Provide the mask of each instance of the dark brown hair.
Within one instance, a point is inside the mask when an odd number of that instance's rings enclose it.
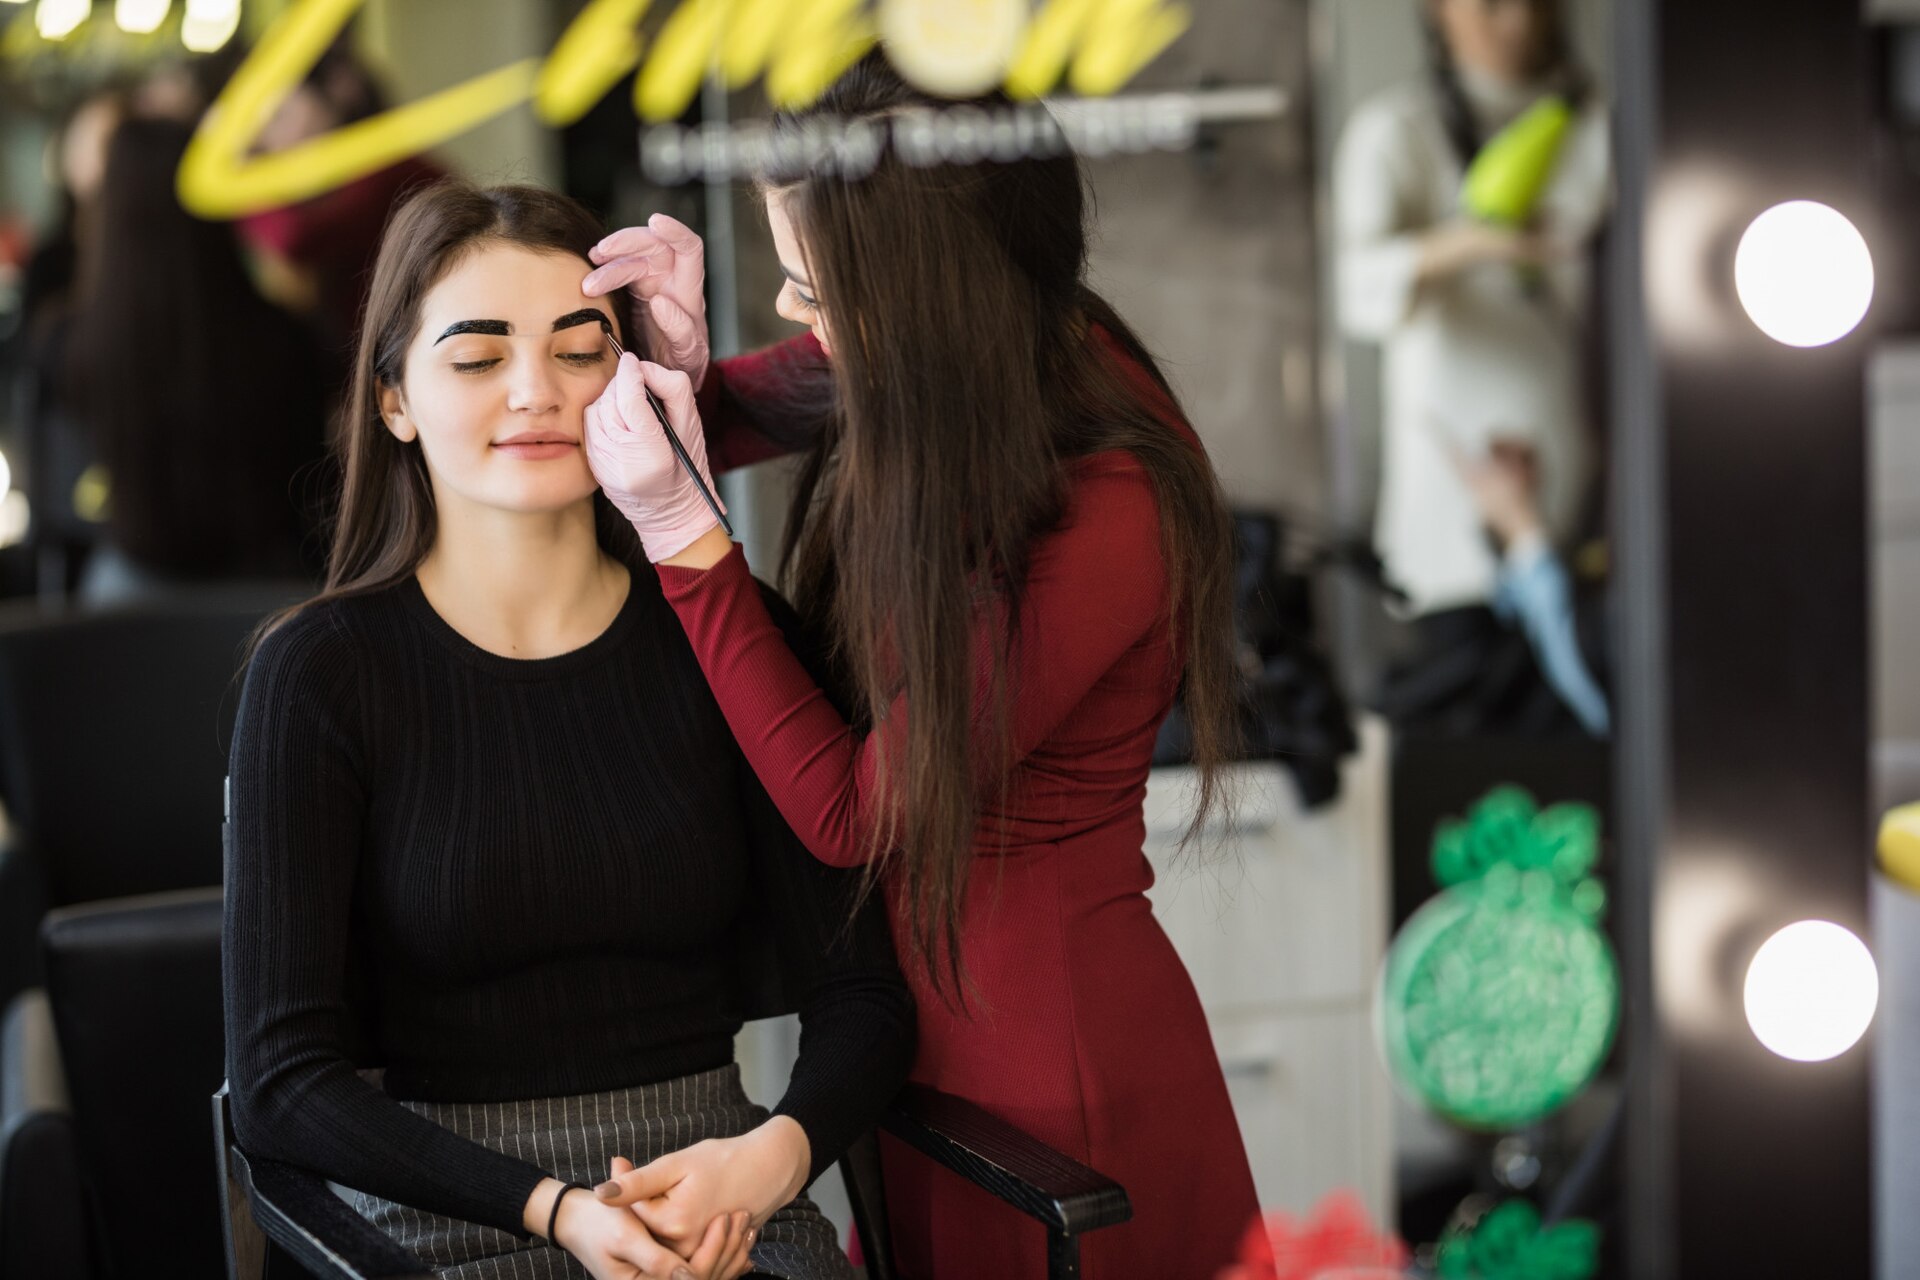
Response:
[[[1435,0],[1417,0],[1426,44],[1428,77],[1439,106],[1440,124],[1462,165],[1469,166],[1487,141],[1466,97],[1460,75],[1434,9]],[[1533,0],[1547,23],[1536,72],[1576,110],[1583,105],[1591,90],[1591,79],[1574,54],[1568,30],[1568,21],[1561,0]]]
[[[592,267],[586,254],[604,233],[599,220],[577,201],[534,186],[479,187],[450,178],[419,190],[393,214],[381,243],[356,344],[349,384],[334,424],[333,446],[342,474],[342,489],[323,591],[305,605],[386,588],[412,573],[432,548],[437,526],[430,477],[418,443],[398,441],[385,426],[378,403],[381,388],[401,385],[406,353],[419,326],[422,300],[467,254],[490,244],[507,244],[579,257],[584,272]],[[596,523],[601,545],[623,560],[632,561],[636,542],[631,527],[596,490]],[[625,291],[609,296],[623,345],[628,345]],[[271,619],[267,631],[298,610]]]
[[[911,164],[889,147],[871,172],[855,178],[820,172],[762,184],[791,217],[833,337],[833,408],[803,466],[784,541],[786,586],[845,674],[856,722],[880,733],[896,697],[912,709],[898,751],[876,753],[878,817],[871,834],[870,878],[890,863],[912,922],[901,941],[944,994],[967,987],[957,939],[982,803],[1010,784],[1007,654],[1012,650],[1033,544],[1062,518],[1070,461],[1103,450],[1128,450],[1147,472],[1157,503],[1169,603],[1163,622],[1184,665],[1183,689],[1202,783],[1190,841],[1221,798],[1220,769],[1236,741],[1230,522],[1212,465],[1169,418],[1179,412],[1165,380],[1133,331],[1084,281],[1089,213],[1080,167],[1071,153],[975,165]],[[836,81],[816,104],[779,122],[793,130],[820,116],[883,124],[903,110],[941,105],[908,86],[876,50]],[[1002,610],[1009,623],[986,654],[973,643],[977,618]],[[993,671],[991,703],[975,721],[975,668]]]
[[[174,180],[192,131],[188,124],[130,117],[117,125],[107,146],[104,174],[87,229],[83,269],[59,372],[61,397],[88,430],[96,456],[111,476],[109,524],[115,544],[144,567],[179,578],[291,575],[300,571],[306,512],[293,495],[297,474],[320,462],[325,434],[325,381],[311,335],[255,291],[230,224],[200,220],[180,207]]]

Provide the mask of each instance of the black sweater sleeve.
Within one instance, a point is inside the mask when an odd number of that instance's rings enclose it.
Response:
[[[363,847],[368,795],[354,647],[341,624],[322,609],[310,609],[265,639],[249,666],[230,761],[223,953],[226,1034],[233,1115],[238,1139],[250,1153],[300,1164],[342,1184],[403,1204],[499,1228],[523,1239],[523,1205],[546,1171],[464,1139],[403,1107],[357,1073],[351,1054],[351,1024],[345,988],[356,867]]]
[[[877,892],[861,901],[861,872],[833,868],[813,858],[793,833],[743,757],[738,767],[755,853],[755,894],[765,905],[772,946],[762,951],[801,1017],[799,1053],[786,1091],[772,1113],[796,1119],[808,1136],[811,1153],[809,1184],[834,1163],[859,1134],[873,1126],[906,1077],[915,1044],[914,1004],[897,965],[890,930]]]
[[[881,894],[863,892],[865,871],[833,868],[813,857],[793,832],[742,753],[737,768],[756,862],[755,911],[747,924],[766,935],[745,951],[758,970],[748,975],[749,1002],[760,1005],[756,1016],[798,1009],[802,1025],[799,1052],[786,1093],[773,1112],[793,1117],[808,1135],[811,1151],[810,1184],[872,1124],[903,1083],[914,1055],[916,1012],[899,967]],[[790,604],[763,582],[761,596],[789,646],[842,711],[845,701],[833,668]]]

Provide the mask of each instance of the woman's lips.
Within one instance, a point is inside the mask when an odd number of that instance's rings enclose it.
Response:
[[[572,442],[553,440],[497,443],[491,446],[495,450],[523,460],[535,460],[557,458],[576,452],[578,446]]]

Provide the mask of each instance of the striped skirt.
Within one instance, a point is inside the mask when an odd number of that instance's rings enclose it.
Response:
[[[548,1170],[558,1179],[592,1186],[607,1179],[612,1157],[619,1154],[641,1165],[705,1139],[738,1136],[766,1120],[768,1113],[744,1094],[737,1065],[728,1066],[662,1083],[591,1095],[501,1103],[402,1103],[409,1109],[466,1138]],[[448,1280],[590,1280],[580,1262],[537,1239],[523,1240],[493,1228],[423,1212],[357,1192],[353,1207]],[[779,1211],[763,1226],[751,1253],[755,1272],[795,1280],[854,1280],[852,1266],[836,1243],[834,1228],[804,1196]]]

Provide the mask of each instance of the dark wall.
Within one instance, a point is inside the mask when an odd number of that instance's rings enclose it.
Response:
[[[1731,289],[1733,245],[1754,216],[1783,199],[1819,199],[1848,213],[1877,250],[1897,232],[1878,214],[1870,177],[1872,49],[1857,4],[1842,0],[1620,0],[1620,146],[1625,274],[1616,300],[1613,387],[1619,426],[1615,515],[1623,590],[1620,767],[1624,907],[1636,935],[1627,945],[1635,1069],[1631,1085],[1629,1275],[1640,1278],[1743,1276],[1866,1277],[1870,1267],[1867,1043],[1824,1065],[1777,1058],[1751,1036],[1740,1004],[1745,968],[1760,941],[1792,920],[1826,917],[1864,935],[1869,830],[1864,368],[1876,320],[1830,348],[1799,352],[1774,343],[1748,322]]]

